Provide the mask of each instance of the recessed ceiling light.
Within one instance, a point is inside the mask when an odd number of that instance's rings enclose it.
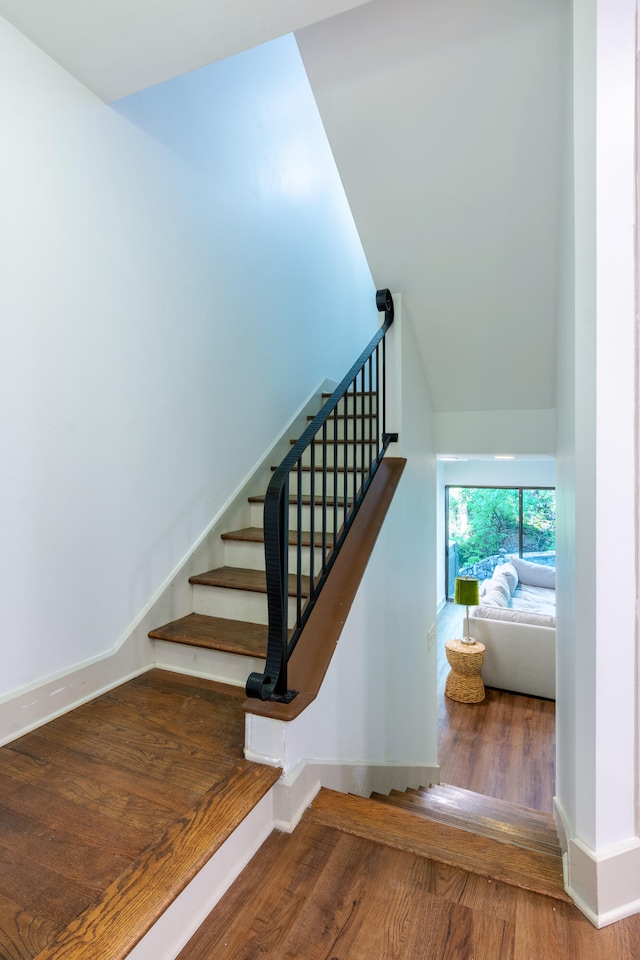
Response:
[[[494,459],[499,460],[514,460],[516,456],[512,455],[496,455],[495,454]]]
[[[457,461],[459,457],[453,456],[441,456],[438,458],[442,461]]]

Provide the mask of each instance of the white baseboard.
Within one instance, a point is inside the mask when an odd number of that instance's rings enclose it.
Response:
[[[573,830],[569,819],[560,800],[556,797],[554,801],[554,818],[562,851],[565,888],[577,907],[590,921],[598,929],[640,912],[640,838],[632,838],[625,843],[614,846],[602,851],[595,851],[581,840],[572,836]]]
[[[566,856],[567,866],[567,891],[577,906],[598,929],[640,912],[640,839],[636,837],[624,843],[597,852],[578,838],[570,839]]]
[[[153,666],[152,651],[149,641],[138,643],[134,637],[131,642],[120,647],[115,653],[86,662],[64,676],[57,676],[12,695],[3,698],[0,702],[0,745],[4,745],[83,704],[128,680],[145,672]]]
[[[554,817],[563,854],[565,888],[577,907],[598,929],[640,912],[640,838],[630,838],[627,842],[596,851],[579,839],[571,836],[571,825],[559,800],[554,797]]]
[[[273,830],[273,787],[253,809],[225,842],[128,955],[128,960],[174,960],[202,923],[239,875]]]

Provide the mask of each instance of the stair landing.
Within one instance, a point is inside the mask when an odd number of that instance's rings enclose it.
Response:
[[[562,864],[559,846],[552,853],[547,849],[533,849],[531,845],[523,846],[505,838],[499,840],[481,831],[473,831],[474,813],[469,813],[466,830],[416,812],[374,799],[342,794],[322,788],[304,816],[306,821],[331,827],[476,874],[566,902],[572,902],[564,890]]]
[[[243,690],[205,679],[152,670],[0,748],[0,957],[16,960],[122,960],[277,780],[280,771],[243,760],[244,727]]]

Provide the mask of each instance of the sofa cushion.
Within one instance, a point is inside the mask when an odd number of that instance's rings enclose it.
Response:
[[[483,605],[475,608],[473,616],[478,619],[495,620],[506,621],[515,624],[524,624],[556,628],[556,620],[554,615],[515,609],[508,607],[492,607]]]
[[[556,583],[556,573],[555,566],[551,567],[531,562],[515,556],[513,556],[510,561],[516,571],[520,581],[525,584],[555,589]]]
[[[512,563],[506,563],[496,567],[493,576],[497,578],[503,578],[507,583],[512,596],[518,584],[518,575],[516,570]]]
[[[488,605],[494,607],[507,607],[511,598],[508,585],[505,580],[500,580],[493,578],[487,585],[484,596],[481,599],[481,606]]]
[[[487,612],[483,614],[479,611],[486,610],[491,610],[497,608],[504,608],[508,607],[499,591],[493,591],[487,594],[482,598],[482,602],[480,606],[474,608],[474,615],[478,616],[479,615],[490,617],[491,613]]]
[[[488,588],[489,592],[495,590],[500,592],[504,596],[506,605],[510,604],[511,596],[510,582],[505,577],[501,576],[497,576],[493,575],[491,588]]]

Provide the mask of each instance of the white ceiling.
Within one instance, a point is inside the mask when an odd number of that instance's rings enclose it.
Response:
[[[0,0],[0,14],[103,100],[109,102],[288,33],[324,18],[362,4],[368,0],[25,0],[24,0]]]
[[[569,0],[181,0],[0,0],[0,13],[106,102],[110,101],[294,30],[376,284],[403,293],[403,308],[416,333],[436,413],[472,410],[547,410],[555,406],[555,341],[561,219],[565,59]]]
[[[566,4],[563,0],[375,0],[367,5],[298,32],[296,36],[376,284],[402,292],[404,309],[416,331],[435,411],[494,410],[542,410],[555,407],[555,348],[561,191]]]

